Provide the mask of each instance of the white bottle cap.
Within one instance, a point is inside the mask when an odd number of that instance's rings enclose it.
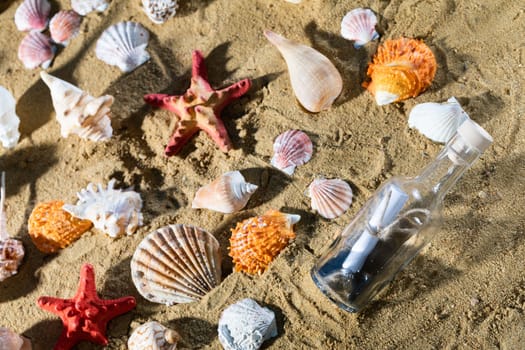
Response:
[[[493,139],[489,133],[476,123],[470,119],[466,119],[460,126],[457,131],[457,134],[461,136],[464,141],[472,147],[477,149],[481,154],[493,143]]]

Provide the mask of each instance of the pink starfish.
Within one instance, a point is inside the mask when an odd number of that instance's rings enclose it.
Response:
[[[184,95],[149,94],[144,97],[145,102],[153,106],[162,108],[177,114],[178,120],[174,132],[165,149],[166,156],[171,156],[177,154],[191,137],[200,130],[204,130],[217,144],[221,151],[226,152],[231,149],[232,145],[220,116],[220,113],[224,107],[247,92],[251,85],[250,79],[245,79],[221,90],[213,90],[208,81],[207,72],[202,53],[196,50],[192,54],[192,72],[191,85]]]

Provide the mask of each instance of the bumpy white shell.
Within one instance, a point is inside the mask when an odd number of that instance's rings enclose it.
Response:
[[[192,203],[192,208],[203,208],[225,213],[232,213],[240,210],[245,207],[251,196],[255,192],[258,187],[256,185],[246,182],[240,171],[232,171],[224,174],[220,177],[209,184],[200,188],[196,193]]]
[[[42,71],[40,74],[42,79],[50,89],[57,120],[61,126],[61,136],[65,138],[72,134],[76,134],[83,139],[88,139],[92,141],[103,141],[109,139],[112,135],[112,130],[110,118],[110,107],[113,103],[114,99],[111,95],[106,95],[96,98],[81,90],[77,87],[67,82]]]
[[[48,22],[48,18],[51,8],[50,3],[46,0],[25,0],[16,10],[14,19],[16,26],[19,31],[29,31],[33,30],[42,31],[47,27]]]
[[[12,95],[8,90],[1,86],[0,87],[0,140],[4,148],[13,148],[18,142],[20,135],[18,128],[20,123],[20,119],[16,114],[16,101]]]
[[[142,0],[143,9],[144,11],[150,19],[152,21],[157,24],[162,24],[170,18],[174,16],[178,7],[177,0]]]
[[[345,15],[341,23],[341,34],[345,39],[354,41],[354,48],[360,48],[370,41],[377,39],[379,35],[375,29],[377,22],[376,15],[370,9],[356,8]]]
[[[32,348],[31,342],[26,338],[19,335],[15,333],[9,329],[4,327],[0,327],[0,350],[31,350]]]
[[[42,68],[47,69],[50,65],[53,59],[55,52],[55,47],[52,45],[49,37],[37,31],[30,31],[21,42],[18,49],[18,57],[27,69],[34,69],[40,65]]]
[[[263,33],[269,41],[278,49],[287,63],[292,87],[297,99],[305,109],[311,112],[318,112],[329,109],[332,104],[342,91],[343,83],[341,75],[329,59],[311,47],[296,43],[285,38],[271,31],[268,30]]]
[[[274,154],[271,160],[271,164],[275,167],[289,175],[294,173],[296,166],[304,164],[310,160],[313,152],[313,146],[311,141],[307,134],[299,130],[287,130],[276,138],[273,146]]]
[[[121,22],[106,29],[98,40],[96,46],[96,57],[110,65],[114,65],[118,67],[124,72],[130,72],[148,60],[150,56],[146,50],[149,38],[149,32],[138,23],[134,22]]]
[[[129,189],[125,190],[116,190],[114,187],[116,179],[110,180],[106,189],[99,183],[97,188],[93,183],[89,183],[86,189],[82,189],[77,195],[79,199],[76,205],[65,204],[62,208],[77,218],[89,220],[93,222],[94,227],[104,232],[113,238],[119,237],[125,234],[130,235],[134,233],[138,227],[142,225],[143,217],[140,211],[142,207],[142,200],[139,193]]]
[[[63,10],[54,15],[50,22],[49,27],[51,37],[54,42],[67,46],[71,39],[78,35],[80,27],[81,17],[75,11],[69,10]]]
[[[71,6],[75,12],[83,16],[85,16],[89,13],[93,11],[101,12],[105,11],[109,4],[106,0],[71,0]]]
[[[436,142],[445,143],[454,135],[461,124],[469,117],[455,98],[451,97],[445,103],[423,103],[417,105],[410,111],[408,123],[410,128],[414,128],[430,139]]]
[[[218,329],[218,338],[225,350],[258,350],[264,341],[273,337],[277,336],[277,329],[274,312],[267,308],[261,307],[252,299],[246,298],[230,306],[223,311],[219,320]]]
[[[137,248],[131,260],[131,269],[132,279],[139,293],[149,301],[169,305],[198,301],[221,282],[221,260],[219,243],[212,235],[200,228],[187,225],[176,224],[163,227],[152,232],[144,238]]]
[[[180,335],[175,331],[167,328],[158,322],[150,321],[136,328],[128,340],[128,350],[176,350],[178,341],[180,340]]]
[[[319,213],[322,217],[329,219],[335,218],[343,214],[351,206],[353,193],[349,184],[342,180],[338,179],[316,179],[308,186],[308,195],[311,199],[311,207]]]

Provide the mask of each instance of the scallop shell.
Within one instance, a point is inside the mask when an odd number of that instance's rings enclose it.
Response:
[[[209,184],[200,188],[196,193],[192,203],[192,208],[203,208],[225,213],[232,213],[240,210],[245,207],[251,196],[256,190],[259,187],[247,182],[239,171],[232,171],[224,174],[220,177]]]
[[[271,164],[275,167],[289,175],[294,173],[296,166],[302,165],[309,161],[313,152],[313,146],[311,141],[307,134],[299,130],[287,130],[276,138],[273,146],[274,154],[271,160]]]
[[[109,4],[106,0],[71,0],[71,6],[74,11],[83,16],[85,16],[89,13],[93,11],[101,12],[105,11]]]
[[[223,311],[219,320],[218,329],[218,334],[219,340],[225,350],[256,350],[260,348],[263,342],[278,335],[274,311],[267,308],[259,306],[257,302],[249,298],[245,298],[228,307]]]
[[[469,117],[455,98],[451,97],[446,103],[423,103],[417,105],[410,111],[408,123],[410,128],[414,128],[433,141],[442,143],[446,143],[456,132],[460,125]]]
[[[333,219],[343,214],[351,206],[353,193],[351,188],[347,182],[339,179],[316,179],[308,186],[308,195],[311,199],[311,207],[319,213],[323,217],[329,219]]]
[[[130,235],[134,233],[138,227],[142,225],[143,217],[140,211],[142,207],[142,201],[140,194],[130,189],[124,190],[117,190],[113,188],[117,180],[113,179],[108,182],[107,190],[100,183],[96,188],[93,183],[89,183],[86,189],[82,189],[77,195],[79,199],[76,205],[64,205],[62,208],[77,218],[91,220],[95,227],[113,238],[119,237],[125,234]]]
[[[77,87],[67,82],[42,71],[40,74],[42,79],[50,89],[57,120],[61,126],[61,136],[65,138],[72,134],[75,134],[84,139],[95,141],[103,141],[109,139],[112,135],[112,130],[110,118],[110,107],[113,103],[114,99],[111,95],[106,95],[96,98],[81,90]]]
[[[157,24],[162,24],[170,18],[174,16],[178,7],[177,0],[142,0],[143,9],[144,11],[150,19],[152,21]]]
[[[420,40],[405,38],[393,40],[386,40],[378,49],[376,54],[373,59],[373,62],[369,63],[367,74],[372,80],[362,84],[373,94],[378,105],[384,105],[417,96],[427,88],[429,87],[436,73],[437,65],[435,58],[429,47]]]
[[[128,340],[128,350],[176,350],[177,346],[177,342],[181,339],[180,335],[175,331],[167,328],[155,321],[150,321],[136,328]]]
[[[28,339],[17,334],[5,327],[0,327],[0,349],[5,350],[31,350],[32,348],[31,342]]]
[[[318,112],[329,109],[334,101],[341,93],[343,84],[341,76],[336,68],[328,58],[312,48],[289,40],[271,31],[268,30],[263,33],[269,41],[278,49],[286,61],[288,68],[292,87],[298,100],[304,108],[311,112]]]
[[[21,42],[18,49],[18,57],[27,69],[34,69],[40,65],[42,68],[47,69],[50,65],[54,57],[55,52],[55,48],[51,43],[50,38],[40,32],[32,31],[27,34]]]
[[[110,65],[114,65],[118,67],[124,72],[130,72],[151,58],[146,49],[149,38],[149,32],[138,23],[132,22],[121,22],[106,29],[97,42],[96,47],[96,57]]]
[[[168,305],[198,301],[221,282],[221,259],[218,242],[212,235],[200,228],[187,225],[176,224],[163,227],[151,232],[138,246],[131,260],[131,269],[132,279],[139,293],[149,301]]]
[[[300,220],[300,215],[285,214],[275,210],[270,210],[263,215],[250,218],[239,223],[232,231],[232,235],[230,239],[230,255],[233,259],[235,266],[235,271],[243,271],[250,274],[262,274],[274,259],[288,244],[296,236],[291,227]]]
[[[67,11],[61,11],[54,15],[50,22],[50,28],[49,28],[51,37],[54,42],[62,45],[67,46],[71,39],[78,35],[80,27],[81,17],[75,11],[69,10]]]
[[[8,90],[1,86],[0,87],[0,140],[4,148],[13,148],[18,143],[20,135],[18,128],[20,123],[20,119],[16,114],[16,101],[13,96]]]
[[[34,30],[39,31],[43,31],[47,26],[48,22],[48,18],[51,8],[50,3],[46,0],[25,0],[16,10],[14,18],[16,26],[19,31],[30,31]]]
[[[367,43],[378,38],[379,35],[375,29],[377,22],[377,18],[373,11],[369,9],[357,8],[344,15],[341,24],[341,34],[345,39],[354,41],[354,47],[359,48],[363,46]]]

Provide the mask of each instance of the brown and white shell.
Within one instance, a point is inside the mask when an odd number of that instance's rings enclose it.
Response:
[[[181,339],[180,335],[175,331],[167,328],[155,321],[151,321],[146,323],[145,323],[135,329],[128,340],[128,350],[176,350],[177,346],[177,342]]]
[[[312,209],[316,210],[322,217],[329,219],[333,219],[343,214],[350,206],[352,202],[352,198],[353,194],[350,185],[345,181],[338,179],[316,179],[308,186],[308,195],[311,199],[311,203]]]
[[[31,342],[26,338],[19,335],[9,329],[5,327],[0,327],[0,350],[31,350],[32,348]]]
[[[221,258],[218,241],[211,234],[200,228],[187,225],[177,224],[162,227],[148,234],[138,246],[131,260],[131,269],[132,279],[139,293],[149,301],[168,305],[198,301],[221,282]]]
[[[289,175],[293,174],[297,166],[304,164],[310,160],[313,152],[313,146],[311,141],[307,134],[299,130],[287,130],[276,138],[273,146],[274,154],[271,160],[271,165],[284,172]]]

